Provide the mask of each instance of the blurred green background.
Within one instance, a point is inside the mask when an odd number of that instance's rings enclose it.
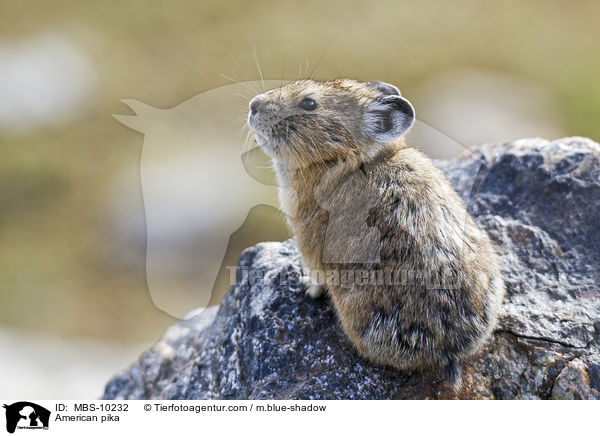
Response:
[[[47,352],[74,356],[71,344],[87,343],[90,359],[103,363],[96,373],[84,374],[91,364],[81,360],[82,377],[94,384],[99,396],[105,376],[121,367],[149,343],[155,342],[175,319],[154,307],[147,292],[143,241],[129,240],[117,230],[119,217],[133,215],[143,223],[144,213],[138,169],[144,137],[113,120],[112,113],[129,113],[119,99],[136,98],[158,108],[169,108],[205,91],[232,83],[224,75],[240,81],[259,79],[254,52],[265,78],[295,80],[299,74],[318,79],[350,77],[362,80],[381,80],[396,84],[415,105],[418,118],[467,145],[530,136],[547,137],[577,135],[600,139],[600,2],[594,1],[380,1],[227,2],[207,1],[0,1],[0,345],[13,349],[48,343]],[[232,265],[243,248],[262,240],[285,239],[288,233],[279,215],[270,210],[258,208],[231,241],[227,262]],[[128,180],[128,189],[136,193],[122,212],[114,212],[115,180]],[[89,395],[66,384],[59,391],[32,386],[30,392],[48,396]],[[2,364],[17,366],[36,358],[24,355]],[[15,395],[19,392],[4,380],[0,392]],[[211,302],[216,303],[227,287],[219,285]],[[57,357],[56,366],[66,363]]]

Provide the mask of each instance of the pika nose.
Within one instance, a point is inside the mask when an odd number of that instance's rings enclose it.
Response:
[[[253,116],[254,115],[261,109],[262,103],[259,98],[255,97],[250,103],[250,110]]]

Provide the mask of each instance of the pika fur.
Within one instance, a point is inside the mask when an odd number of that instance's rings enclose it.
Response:
[[[493,329],[504,294],[504,286],[495,252],[487,235],[479,229],[445,176],[423,153],[406,145],[404,136],[415,120],[414,108],[394,86],[381,82],[361,82],[344,79],[326,82],[307,80],[297,81],[256,96],[250,103],[248,122],[259,145],[273,160],[280,187],[280,201],[296,239],[305,267],[310,271],[325,271],[324,278],[312,283],[307,293],[316,298],[324,288],[328,291],[344,330],[360,354],[374,362],[404,370],[443,370],[448,383],[455,388],[461,383],[460,361],[477,351]],[[404,280],[353,280],[341,282],[339,276],[352,270],[363,278],[383,272],[402,273]],[[345,261],[352,253],[364,251],[366,244],[375,250],[376,258],[367,262]],[[366,225],[343,225],[344,220],[330,221],[334,213],[350,219],[358,213],[366,217]],[[351,175],[359,175],[364,182],[351,184],[345,182]],[[341,262],[323,254],[332,250],[340,255]],[[321,208],[324,197],[331,208]]]

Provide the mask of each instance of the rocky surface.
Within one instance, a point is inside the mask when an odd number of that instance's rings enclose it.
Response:
[[[534,139],[474,148],[455,161],[439,162],[481,226],[490,234],[500,253],[508,291],[498,327],[483,349],[463,364],[464,383],[457,395],[449,392],[431,375],[403,373],[375,366],[358,356],[344,335],[327,298],[312,301],[299,283],[300,268],[299,257],[294,241],[260,244],[245,251],[240,258],[237,281],[218,307],[207,309],[172,327],[159,343],[140,357],[129,369],[113,378],[106,387],[104,399],[271,399],[369,399],[408,398],[585,399],[600,398],[600,145],[585,138],[567,138],[551,142]]]

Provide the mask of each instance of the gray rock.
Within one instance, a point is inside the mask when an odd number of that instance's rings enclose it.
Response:
[[[456,395],[446,391],[433,374],[404,373],[376,366],[358,356],[343,332],[328,299],[313,300],[305,296],[300,281],[300,258],[294,241],[260,244],[245,251],[240,258],[238,279],[218,308],[210,308],[172,327],[160,342],[140,357],[136,363],[107,383],[105,399],[319,399],[462,398],[530,399],[600,398],[600,145],[586,138],[567,138],[551,142],[534,139],[474,148],[457,160],[439,162],[481,226],[487,230],[500,252],[508,292],[497,328],[482,350],[463,364],[464,384]]]

